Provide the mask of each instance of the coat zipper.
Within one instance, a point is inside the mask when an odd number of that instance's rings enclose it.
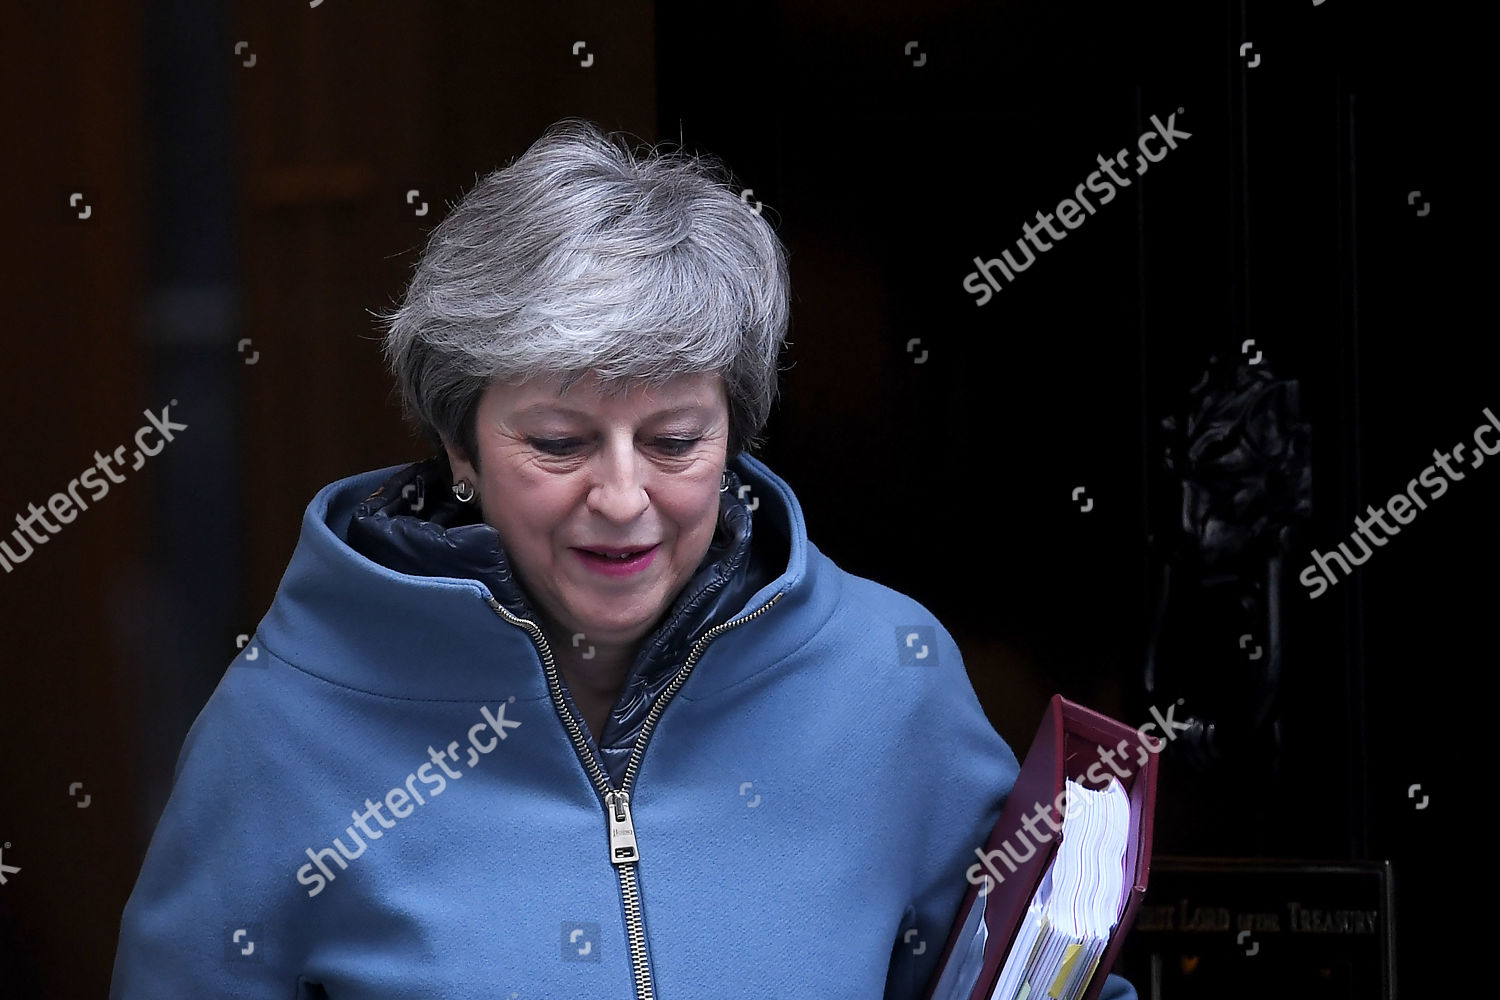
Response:
[[[646,951],[645,931],[636,873],[639,857],[628,799],[647,744],[668,703],[682,687],[709,642],[725,632],[761,615],[783,596],[783,590],[749,615],[713,627],[695,643],[686,661],[652,706],[628,762],[621,788],[615,789],[586,741],[582,729],[563,699],[559,674],[550,647],[539,625],[511,613],[491,595],[484,595],[491,608],[506,621],[528,631],[542,658],[545,676],[554,708],[604,806],[608,833],[609,859],[616,870],[626,918],[626,927],[637,1000],[654,1000],[655,994]]]

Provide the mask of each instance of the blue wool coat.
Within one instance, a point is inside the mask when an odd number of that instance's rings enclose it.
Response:
[[[786,482],[744,453],[732,460],[717,535],[699,570],[645,643],[599,740],[583,725],[496,532],[453,504],[440,469],[431,462],[355,475],[322,489],[307,508],[298,544],[270,609],[188,732],[171,793],[124,913],[110,996],[118,1000],[194,997],[489,1000],[770,997],[791,1000],[920,1000],[967,887],[965,875],[1017,776],[1017,759],[984,717],[952,636],[921,603],[840,569],[808,539],[801,508]],[[1127,983],[1112,977],[1105,999],[1135,998]]]

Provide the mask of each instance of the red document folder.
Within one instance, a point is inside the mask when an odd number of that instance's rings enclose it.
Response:
[[[983,921],[987,930],[982,966],[972,989],[958,994],[973,1000],[988,1000],[1028,907],[1058,847],[1059,837],[1045,833],[1049,828],[1033,821],[1032,828],[1044,831],[1044,843],[1024,833],[1022,819],[1036,811],[1040,803],[1060,825],[1063,817],[1056,803],[1068,777],[1090,788],[1105,787],[1111,775],[1119,780],[1130,800],[1130,829],[1124,861],[1126,887],[1118,922],[1081,1000],[1096,1000],[1147,888],[1150,861],[1157,772],[1161,735],[1143,737],[1136,729],[1055,695],[1052,699],[985,850],[1001,879],[997,881],[975,854],[971,882],[925,997],[931,1000],[949,960],[957,961],[966,952],[960,945],[961,933],[980,898],[980,886],[971,884],[984,875],[990,888],[984,902]],[[992,853],[1010,844],[1009,861],[1001,861]],[[1112,768],[1102,751],[1115,751]]]

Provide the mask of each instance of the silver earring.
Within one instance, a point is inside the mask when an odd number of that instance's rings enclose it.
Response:
[[[720,491],[721,493],[729,491],[729,482],[726,469],[721,475],[721,487]]]
[[[469,503],[473,501],[477,495],[477,492],[471,483],[466,478],[453,485],[451,490],[460,503]]]

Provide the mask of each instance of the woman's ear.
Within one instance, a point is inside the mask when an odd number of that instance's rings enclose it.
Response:
[[[479,477],[477,471],[473,465],[463,454],[462,450],[449,440],[442,438],[442,446],[448,457],[454,483],[466,479],[477,488],[479,481]]]

